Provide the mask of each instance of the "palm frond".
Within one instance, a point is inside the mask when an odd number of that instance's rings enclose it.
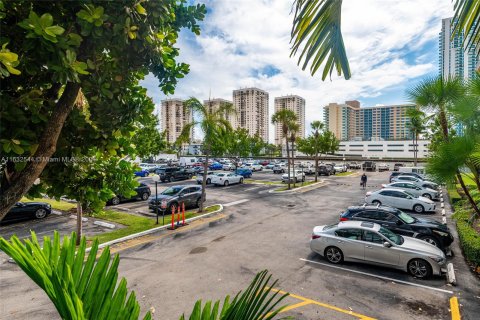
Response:
[[[303,60],[302,70],[305,70],[310,62],[310,72],[313,76],[321,65],[325,63],[322,75],[322,80],[325,80],[328,74],[331,75],[335,67],[338,77],[343,73],[347,81],[351,76],[349,64],[344,45],[341,29],[341,12],[342,0],[296,0],[294,5],[295,7],[295,12],[291,35],[292,47],[291,56],[296,55],[299,49],[302,48],[298,62],[299,66]]]
[[[27,239],[23,242],[16,236],[12,236],[9,242],[0,236],[0,249],[12,258],[17,264],[47,295],[53,303],[62,319],[138,319],[140,308],[133,291],[127,298],[127,283],[123,277],[117,286],[119,258],[117,254],[111,262],[109,247],[104,248],[100,257],[96,262],[99,241],[95,240],[87,257],[85,256],[86,250],[86,239],[83,237],[78,248],[75,246],[76,236],[73,232],[70,237],[65,237],[60,245],[60,236],[56,230],[52,241],[50,237],[44,237],[43,248],[39,243],[36,235],[32,230],[31,239]],[[148,311],[144,319],[151,319],[151,315]]]
[[[477,56],[480,55],[480,46],[478,45],[480,42],[480,1],[476,0],[455,0],[454,8],[455,12],[453,19],[454,35],[458,35],[463,32],[465,33],[464,39],[462,44],[464,48],[469,48],[472,44],[476,44],[475,49]]]
[[[431,111],[439,111],[444,109],[448,103],[452,103],[463,96],[465,92],[465,87],[461,79],[457,78],[452,78],[444,79],[440,76],[434,77],[426,78],[414,86],[408,89],[406,94],[410,101],[417,105],[419,107]]]

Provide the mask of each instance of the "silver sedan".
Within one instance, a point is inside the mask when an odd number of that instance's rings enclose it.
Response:
[[[337,224],[314,227],[310,247],[315,252],[323,256],[330,262],[336,264],[346,261],[360,262],[398,269],[406,271],[416,278],[426,279],[433,275],[442,275],[446,270],[446,258],[444,253],[438,248],[424,241],[418,239],[397,235],[375,223],[356,221],[345,221]]]

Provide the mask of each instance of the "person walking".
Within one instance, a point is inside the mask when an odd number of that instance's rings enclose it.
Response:
[[[361,182],[360,184],[365,191],[367,181],[367,177],[365,173],[363,173],[363,175],[361,177]]]

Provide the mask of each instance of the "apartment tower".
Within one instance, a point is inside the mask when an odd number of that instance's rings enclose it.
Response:
[[[411,134],[407,124],[411,121],[407,115],[408,110],[416,106],[411,104],[369,107],[360,108],[360,103],[355,100],[353,101],[347,101],[343,104],[332,103],[324,107],[324,120],[326,128],[333,132],[336,137],[342,141],[357,140],[403,140],[411,138]]]
[[[193,122],[193,114],[191,110],[184,105],[184,101],[180,99],[168,99],[161,102],[161,128],[166,131],[166,139],[168,143],[174,143],[180,135],[182,131],[186,124]],[[190,140],[193,140],[194,132],[193,127],[190,133]]]
[[[215,99],[204,100],[203,104],[207,109],[210,112],[214,112],[220,108],[220,106],[227,104],[232,104],[232,102],[224,99],[219,98],[215,98]],[[225,113],[223,116],[224,119],[228,121],[231,125],[233,129],[237,129],[237,116],[235,112],[231,112],[233,113]]]
[[[248,130],[250,135],[258,134],[263,140],[267,142],[269,137],[269,113],[268,111],[269,95],[266,91],[256,88],[237,89],[233,91],[233,104],[237,113],[237,126]]]
[[[303,138],[305,137],[305,99],[297,95],[286,95],[288,96],[276,97],[274,100],[274,113],[285,109],[290,110],[294,112],[297,118],[297,122],[299,126],[299,131],[297,135],[298,137]],[[282,128],[281,124],[275,124],[275,144],[277,145],[284,144],[285,138],[283,135]]]

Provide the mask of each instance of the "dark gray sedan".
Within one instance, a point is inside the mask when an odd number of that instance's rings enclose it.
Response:
[[[174,207],[177,207],[183,203],[184,203],[185,207],[199,207],[201,199],[202,188],[201,186],[187,185],[176,185],[168,188],[158,195],[157,200],[155,195],[151,196],[149,202],[149,210],[156,210],[157,206],[160,211],[162,202],[162,201],[166,201],[166,211],[171,212]]]
[[[313,251],[323,256],[330,262],[336,264],[346,261],[360,262],[398,269],[406,271],[416,278],[428,278],[432,275],[440,275],[446,271],[446,258],[444,253],[438,248],[422,240],[404,236],[397,235],[375,223],[356,221],[346,221],[332,225],[315,227],[313,231],[310,246]]]

